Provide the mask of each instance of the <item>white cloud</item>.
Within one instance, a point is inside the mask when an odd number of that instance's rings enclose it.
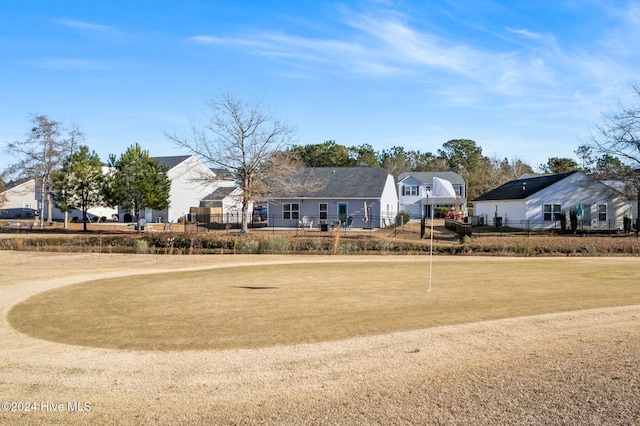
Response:
[[[199,35],[197,36],[193,36],[188,38],[189,41],[202,44],[207,44],[216,45],[227,44],[229,40],[225,38],[221,37],[217,37],[204,35]]]
[[[505,29],[509,32],[526,38],[533,39],[540,39],[544,38],[544,35],[537,33],[532,32],[525,29],[515,29],[507,27]]]
[[[67,19],[58,19],[53,21],[59,25],[75,30],[78,30],[95,37],[106,40],[115,41],[121,41],[127,38],[126,34],[114,27],[106,25]]]
[[[304,75],[321,77],[323,73],[334,75],[338,69],[343,76],[381,78],[402,77],[406,83],[413,80],[418,87],[465,87],[473,89],[466,93],[456,90],[449,103],[465,105],[487,102],[493,96],[509,98],[522,105],[526,104],[528,98],[547,99],[551,102],[559,96],[565,95],[570,98],[577,89],[604,80],[619,80],[619,75],[627,75],[624,65],[620,66],[604,51],[592,51],[572,46],[563,48],[554,34],[543,34],[520,28],[506,27],[506,33],[514,35],[509,39],[502,34],[482,30],[475,23],[469,29],[509,43],[498,43],[476,47],[474,37],[456,38],[446,32],[438,32],[437,27],[428,23],[413,24],[410,18],[392,9],[383,9],[376,12],[356,13],[342,6],[340,10],[342,29],[340,38],[294,35],[283,33],[266,32],[247,34],[237,38],[200,35],[188,39],[194,42],[220,46],[248,48],[247,52],[280,60],[284,69],[278,75],[300,75],[299,70],[304,69]],[[630,12],[630,19],[636,15]]]
[[[80,21],[60,19],[61,20],[56,20],[56,22],[66,27],[79,29],[98,32],[102,32],[115,31],[112,27],[104,25],[89,23]]]

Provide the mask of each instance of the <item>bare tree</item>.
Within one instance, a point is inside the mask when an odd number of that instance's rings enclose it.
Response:
[[[88,146],[79,146],[74,152],[63,160],[61,169],[54,172],[52,182],[54,190],[53,197],[56,204],[64,213],[64,228],[68,228],[68,213],[70,209],[77,209],[82,210],[83,230],[87,232],[87,212],[89,208],[98,206],[103,202],[104,198],[102,163],[98,155],[94,152],[89,152]]]
[[[28,178],[35,178],[39,187],[41,204],[40,209],[40,226],[44,228],[44,210],[46,206],[46,216],[48,223],[52,222],[52,205],[51,194],[52,174],[59,166],[63,158],[69,154],[69,140],[63,138],[62,124],[43,115],[34,115],[31,120],[32,128],[25,140],[6,144],[6,152],[17,160],[9,166],[8,174]]]
[[[0,177],[0,206],[1,208],[3,204],[6,203],[7,199],[6,195],[4,193],[6,185],[5,184],[4,180]]]
[[[636,229],[640,223],[640,102],[628,107],[619,104],[617,110],[607,112],[602,115],[602,124],[595,127],[587,145],[580,148],[581,152],[591,152],[600,156],[601,160],[610,163],[615,159],[619,160],[619,165],[608,169],[614,171],[616,176],[610,176],[633,187],[637,198],[637,218]],[[640,86],[634,84],[633,89],[636,96],[640,99]]]
[[[210,167],[221,167],[233,173],[242,191],[241,199],[242,209],[242,225],[241,232],[248,232],[248,224],[251,218],[249,207],[252,202],[266,200],[271,193],[278,192],[285,186],[297,185],[302,183],[289,178],[295,176],[295,171],[302,165],[286,151],[291,144],[294,134],[294,129],[265,111],[262,101],[258,100],[250,103],[239,100],[229,94],[225,94],[209,102],[211,114],[204,124],[192,124],[189,135],[166,134],[178,147],[185,148],[198,157]]]

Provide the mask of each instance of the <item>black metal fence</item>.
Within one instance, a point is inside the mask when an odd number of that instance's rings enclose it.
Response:
[[[469,218],[463,221],[447,219],[444,224],[446,228],[461,235],[471,235],[478,236],[484,234],[498,234],[502,235],[513,234],[521,234],[546,233],[550,232],[559,233],[572,233],[589,234],[612,235],[620,233],[627,233],[637,231],[628,224],[623,221],[618,221],[612,220],[591,222],[579,220],[575,229],[571,229],[571,225],[568,221],[563,224],[560,220],[552,221],[514,220],[492,220],[490,224],[486,224],[481,221],[473,221]]]
[[[284,218],[280,215],[270,215],[263,213],[254,215],[248,226],[253,229],[268,228],[307,229],[326,231],[338,228],[355,229],[370,229],[388,226],[395,224],[396,217],[380,216],[350,216],[326,215],[321,216],[305,215],[299,215],[292,218]],[[188,214],[180,222],[185,228],[193,231],[195,226],[197,232],[206,232],[210,230],[221,230],[240,229],[242,222],[242,216],[236,213],[228,213],[224,214]]]

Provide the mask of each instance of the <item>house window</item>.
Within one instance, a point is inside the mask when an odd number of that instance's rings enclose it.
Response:
[[[404,185],[403,188],[403,195],[408,196],[415,196],[419,195],[419,186],[417,185]]]
[[[326,203],[320,203],[319,206],[319,219],[322,220],[326,220],[328,216],[327,214],[328,210],[328,204]]]
[[[452,185],[454,190],[456,194],[456,196],[460,197],[464,196],[462,194],[462,185]]]
[[[295,219],[295,220],[299,219],[299,204],[297,203],[292,203],[288,204],[283,204],[283,219]]]
[[[599,204],[598,207],[598,220],[601,221],[606,221],[607,219],[607,205],[605,204]]]
[[[561,213],[561,205],[559,204],[544,204],[543,207],[543,220],[547,221],[556,220],[557,220]]]

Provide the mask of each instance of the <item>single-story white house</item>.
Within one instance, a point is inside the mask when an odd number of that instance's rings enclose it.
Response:
[[[44,215],[44,219],[48,221],[46,205],[44,208],[41,199],[40,187],[36,185],[36,179],[32,178],[28,178],[8,183],[3,193],[7,200],[0,208],[0,217],[5,218],[34,218],[34,212]],[[108,206],[97,206],[88,209],[87,214],[90,221],[97,221],[103,219],[111,220],[118,210]],[[52,220],[59,221],[64,220],[64,213],[53,204],[52,211]],[[82,211],[77,209],[71,209],[68,214],[69,219],[82,221]]]
[[[333,226],[347,226],[355,228],[380,228],[393,224],[397,214],[398,199],[393,176],[378,167],[322,167],[318,168],[304,168],[300,170],[300,179],[305,182],[310,181],[318,183],[311,188],[276,194],[268,201],[266,214],[270,226],[287,227],[310,226],[314,227]]]
[[[625,215],[635,221],[636,213],[633,201],[626,198],[622,193],[603,183],[576,171],[567,173],[524,178],[511,181],[473,200],[474,215],[483,219],[485,224],[527,229],[536,228],[553,228],[558,226],[558,216],[563,213],[568,216],[571,209],[575,208],[578,213],[580,225],[585,227],[614,229],[621,228]]]
[[[466,209],[466,188],[464,180],[461,176],[453,172],[404,172],[399,174],[396,181],[399,201],[399,211],[407,211],[412,219],[421,219],[424,217],[431,217],[431,208],[445,207],[452,209]],[[429,198],[434,177],[450,181],[456,193],[456,197],[447,197]]]
[[[38,207],[36,197],[36,181],[32,178],[28,178],[9,182],[6,185],[2,193],[6,198],[6,202],[0,207],[4,209],[37,209]]]

